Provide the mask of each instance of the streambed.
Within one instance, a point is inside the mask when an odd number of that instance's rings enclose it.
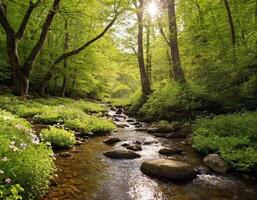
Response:
[[[77,146],[69,152],[73,155],[67,158],[57,157],[56,164],[58,171],[58,176],[55,180],[56,184],[52,185],[48,194],[43,200],[257,200],[257,181],[250,178],[239,177],[229,174],[224,175],[212,173],[203,173],[199,175],[193,181],[185,182],[168,182],[156,180],[145,175],[140,171],[140,166],[143,161],[156,158],[165,158],[157,152],[162,146],[182,149],[184,153],[175,157],[190,163],[195,169],[204,168],[201,160],[191,147],[182,139],[176,139],[158,138],[145,132],[139,131],[135,131],[135,127],[126,121],[128,117],[122,114],[123,117],[118,118],[120,124],[128,126],[124,128],[119,128],[111,135],[121,139],[122,141],[110,147],[102,142],[108,138],[108,136],[92,138],[80,146]],[[150,141],[156,141],[149,145],[142,145],[143,150],[138,152],[142,158],[131,160],[118,160],[106,158],[103,154],[103,152],[117,148],[121,148],[121,145],[126,141],[139,141],[142,143]],[[109,115],[115,115],[115,112],[110,111]]]

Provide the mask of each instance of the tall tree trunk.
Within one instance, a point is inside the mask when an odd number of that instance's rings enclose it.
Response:
[[[141,80],[142,91],[143,95],[147,95],[151,94],[152,90],[151,92],[149,77],[148,77],[146,72],[144,59],[143,40],[143,16],[144,2],[143,0],[139,0],[139,5],[137,8],[138,29],[138,48],[137,55],[139,67]]]
[[[54,0],[52,7],[49,11],[45,20],[42,27],[40,36],[34,47],[25,61],[23,65],[20,62],[17,48],[19,42],[23,37],[29,21],[34,10],[40,2],[40,0],[34,1],[30,1],[29,5],[17,31],[14,30],[11,25],[6,14],[6,9],[2,1],[0,0],[0,22],[6,34],[7,42],[7,50],[9,61],[11,67],[14,84],[14,94],[20,96],[26,97],[28,95],[29,83],[31,73],[36,61],[39,54],[42,50],[49,31],[49,29],[56,14],[58,10],[61,0]]]
[[[53,93],[55,97],[56,95],[57,97],[58,91],[57,83],[58,77],[57,75],[54,79],[54,92]]]
[[[238,46],[239,44],[243,44],[247,46],[246,37],[246,32],[244,26],[242,24],[240,16],[239,4],[238,0],[234,0],[234,8],[235,18],[234,16],[235,20],[235,23],[237,26],[238,35],[242,36],[240,37],[241,43],[237,42]]]
[[[71,87],[70,96],[72,96],[74,92],[76,83],[77,75],[77,70],[75,70],[73,78]]]
[[[228,0],[224,0],[224,2],[227,14],[229,24],[231,33],[231,42],[233,46],[233,49],[236,43],[236,36],[234,23],[233,18],[229,4]]]
[[[64,70],[63,81],[60,94],[62,96],[60,97],[65,97],[66,92],[67,88],[67,71],[66,73],[67,67],[67,59],[68,58],[64,59],[63,66]],[[66,29],[65,37],[64,48],[64,52],[67,52],[69,47],[69,40],[68,25],[66,18],[65,21],[65,31]]]
[[[149,78],[150,84],[151,82],[152,73],[151,75],[152,68],[152,62],[151,47],[150,35],[151,33],[151,23],[149,19],[146,26],[147,33],[146,42],[146,66],[147,74]]]
[[[177,25],[176,21],[175,4],[174,0],[167,0],[168,4],[168,11],[169,29],[170,33],[169,37],[169,41],[172,61],[173,65],[173,68],[174,78],[176,82],[184,83],[185,81],[184,72],[181,66],[180,54],[179,49],[178,42]]]
[[[51,80],[54,74],[54,69],[52,68],[50,69],[49,69],[45,76],[43,78],[40,83],[39,90],[38,90],[40,95],[43,96],[45,96],[45,91],[49,81]]]
[[[29,84],[29,80],[28,78],[22,70],[18,54],[17,45],[17,44],[16,40],[14,36],[10,36],[8,37],[7,38],[7,49],[8,53],[9,63],[12,68],[11,71],[12,71],[12,75],[14,86],[14,91],[13,91],[15,95],[20,96],[26,97],[28,93]]]

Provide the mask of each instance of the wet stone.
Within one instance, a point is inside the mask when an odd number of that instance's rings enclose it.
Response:
[[[121,146],[126,147],[130,146],[129,145],[128,143],[124,143],[122,144],[121,145]]]
[[[158,178],[172,179],[177,180],[190,180],[195,178],[197,174],[196,173],[192,166],[185,162],[175,160],[163,159],[155,159],[157,160],[152,160],[143,162],[141,166],[141,171],[146,174],[154,176]]]
[[[137,144],[132,144],[134,145],[130,145],[126,148],[129,150],[136,151],[142,151],[142,149],[141,145]]]
[[[62,152],[64,153],[60,153],[59,156],[65,158],[71,157],[72,156],[71,153],[67,152]]]
[[[182,152],[182,150],[173,148],[163,148],[159,150],[159,153],[162,155],[171,156],[177,154],[181,154]]]
[[[224,173],[226,172],[228,168],[224,160],[217,154],[211,154],[207,155],[204,159],[204,164],[208,167],[210,167],[213,171],[217,172]]]
[[[79,140],[77,140],[75,145],[78,145],[79,146],[83,144],[83,142]]]
[[[115,150],[107,152],[104,153],[105,156],[110,158],[119,159],[132,159],[139,158],[140,156],[140,155],[132,151],[128,150],[124,150],[120,149],[122,150]]]
[[[105,144],[112,145],[116,143],[121,141],[119,138],[115,137],[111,138],[110,138],[104,141]]]

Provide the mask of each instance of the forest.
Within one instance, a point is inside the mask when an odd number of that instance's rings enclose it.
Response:
[[[257,198],[257,0],[0,0],[0,200],[253,200]]]

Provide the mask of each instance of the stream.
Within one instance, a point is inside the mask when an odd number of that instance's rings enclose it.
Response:
[[[135,126],[127,122],[128,117],[122,113],[117,120],[116,124],[126,125],[126,128],[119,128],[110,135],[120,138],[122,141],[110,147],[102,142],[111,136],[97,137],[90,139],[81,145],[75,147],[69,152],[73,155],[67,158],[62,158],[58,156],[55,162],[58,170],[58,177],[55,178],[55,184],[52,185],[48,194],[43,200],[257,200],[257,181],[247,177],[238,176],[230,174],[203,173],[198,175],[196,179],[188,182],[166,182],[157,180],[144,175],[140,170],[140,166],[143,161],[156,158],[165,158],[157,152],[162,147],[173,147],[183,149],[183,154],[175,156],[176,159],[183,160],[189,163],[196,169],[204,168],[202,161],[194,151],[190,145],[186,144],[185,139],[176,139],[158,138],[145,132],[135,131]],[[120,145],[127,141],[140,141],[142,144],[142,151],[136,152],[141,155],[141,158],[130,160],[122,160],[110,159],[104,156],[103,152],[117,148],[125,148]],[[116,113],[110,110],[109,115],[114,116]],[[152,144],[144,145],[145,142]]]

